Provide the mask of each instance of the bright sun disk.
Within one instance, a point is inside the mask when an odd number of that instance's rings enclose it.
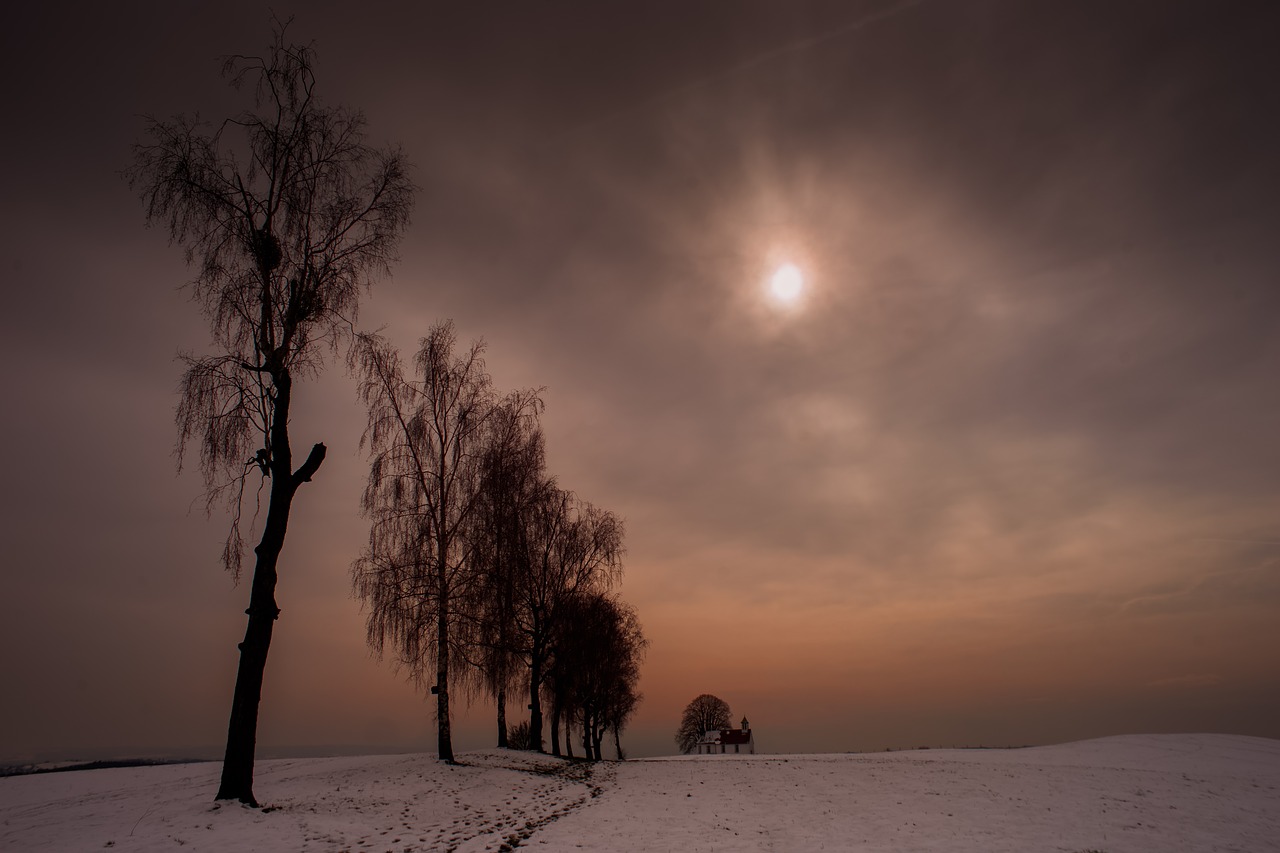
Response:
[[[779,267],[774,273],[770,281],[770,289],[775,298],[783,302],[792,302],[797,299],[803,289],[804,279],[802,272],[795,265],[788,263]]]

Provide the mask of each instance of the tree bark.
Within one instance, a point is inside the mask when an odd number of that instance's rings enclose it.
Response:
[[[444,557],[441,555],[437,579],[438,589],[437,636],[437,722],[439,759],[451,764],[455,763],[451,742],[451,730],[448,693],[449,665],[449,637],[448,633],[449,609],[448,582]]]
[[[552,755],[557,757],[561,756],[560,741],[560,727],[562,712],[559,694],[559,684],[553,675],[552,680],[552,704],[550,718],[550,735],[552,751]]]
[[[498,690],[496,699],[497,709],[497,719],[498,735],[497,748],[508,748],[508,743],[506,719],[506,702],[505,687]]]
[[[530,679],[530,720],[531,748],[539,753],[544,752],[542,744],[542,731],[543,723],[540,699],[540,687],[543,675],[542,670],[543,663],[541,651],[535,648],[531,654]]]
[[[310,480],[325,458],[326,448],[322,443],[314,445],[304,464],[296,472],[292,471],[287,425],[291,384],[287,375],[276,379],[277,397],[271,443],[271,487],[267,515],[261,539],[255,549],[255,563],[245,639],[239,646],[240,656],[221,779],[216,800],[237,800],[254,807],[259,806],[253,794],[253,772],[256,744],[256,728],[264,674],[274,623],[280,612],[275,597],[278,559],[283,547],[292,500],[299,485]]]

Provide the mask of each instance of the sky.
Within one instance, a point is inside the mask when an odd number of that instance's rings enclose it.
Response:
[[[640,686],[646,698],[625,739],[633,755],[668,754],[684,703],[709,691],[749,718],[761,752],[839,751],[921,746],[1040,744],[1128,732],[1219,732],[1280,737],[1280,126],[1279,11],[1255,2],[830,1],[697,0],[623,5],[561,0],[536,4],[272,3],[296,41],[314,42],[321,96],[365,112],[370,141],[402,145],[420,191],[397,265],[368,295],[359,318],[409,351],[437,320],[453,318],[463,341],[482,338],[498,389],[543,388],[549,466],[563,486],[626,519],[625,599],[635,606],[651,642]],[[210,336],[183,286],[193,274],[120,177],[149,115],[223,117],[245,106],[219,76],[222,56],[266,50],[272,15],[265,3],[29,4],[11,16],[0,61],[6,108],[0,223],[3,490],[0,617],[0,760],[164,754],[220,755],[249,591],[218,568],[226,516],[205,517],[197,471],[176,469],[173,417],[182,351],[207,352]],[[291,514],[259,727],[260,755],[431,747],[431,708],[404,678],[369,653],[348,570],[368,531],[357,507],[368,464],[357,446],[363,422],[351,377],[340,364],[296,390],[291,430],[297,448],[324,441],[330,454]],[[455,721],[459,749],[491,745],[493,710],[480,698]],[[768,280],[782,262],[796,265],[806,282],[794,304],[771,298]]]

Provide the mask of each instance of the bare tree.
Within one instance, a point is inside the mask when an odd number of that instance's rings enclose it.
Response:
[[[495,413],[509,412],[520,418],[539,401],[533,392],[522,392],[497,401],[482,359],[483,345],[476,343],[462,355],[454,356],[456,337],[451,321],[436,325],[422,342],[415,360],[417,379],[405,378],[397,352],[384,340],[374,335],[359,335],[350,360],[359,378],[359,395],[370,413],[363,441],[370,449],[371,467],[362,505],[371,522],[368,546],[353,566],[353,586],[368,608],[368,642],[380,653],[391,647],[397,664],[404,667],[416,683],[435,693],[439,757],[451,763],[450,690],[456,686],[474,687],[477,673],[468,625],[474,621],[475,587],[482,583],[486,548],[477,531],[486,451]]]
[[[621,743],[621,733],[638,707],[644,696],[636,688],[638,677],[634,681],[629,680],[620,684],[611,696],[607,711],[608,728],[613,737],[617,761],[626,761],[627,754]]]
[[[555,700],[561,707],[566,723],[566,741],[573,723],[580,724],[587,758],[601,760],[601,741],[606,732],[611,730],[621,759],[620,733],[641,698],[636,689],[639,677],[639,667],[647,644],[634,610],[622,601],[603,593],[592,591],[574,597],[567,602],[555,645],[556,652],[551,678]],[[559,714],[553,713],[553,735]]]
[[[190,290],[209,322],[216,354],[187,356],[177,415],[179,466],[194,443],[207,489],[208,509],[224,500],[233,514],[221,561],[238,581],[244,547],[241,522],[249,477],[271,480],[266,516],[255,554],[247,627],[241,651],[218,799],[235,799],[256,806],[252,785],[258,707],[273,625],[280,612],[275,599],[277,568],[294,493],[314,476],[325,457],[325,445],[317,442],[300,466],[294,467],[289,429],[294,380],[315,375],[356,315],[359,298],[376,276],[387,273],[412,207],[413,188],[402,153],[395,149],[377,149],[365,143],[365,121],[360,113],[326,105],[316,96],[312,48],[288,43],[280,25],[266,57],[234,56],[223,67],[231,86],[251,92],[253,107],[212,127],[191,116],[149,121],[144,142],[137,145],[127,177],[145,204],[147,222],[164,226],[198,272]]]
[[[597,508],[547,480],[531,501],[522,527],[524,531],[516,581],[516,603],[515,620],[521,652],[529,668],[530,725],[536,744],[541,742],[543,719],[541,696],[554,652],[553,644],[572,598],[582,593],[609,589],[620,574],[623,549],[623,524],[614,514]]]
[[[689,702],[684,711],[675,739],[682,753],[690,753],[707,732],[731,727],[731,712],[728,704],[721,699],[711,694],[701,694]]]
[[[611,676],[605,681],[600,723],[612,733],[617,760],[625,760],[626,754],[621,744],[621,735],[644,697],[638,690],[640,669],[649,641],[644,635],[638,618],[633,608],[619,600],[615,605],[618,615],[615,635],[617,652],[613,655]]]
[[[516,686],[522,667],[515,624],[517,576],[523,538],[522,522],[545,477],[545,446],[537,415],[543,410],[541,401],[527,392],[498,407],[490,419],[490,430],[481,464],[480,500],[473,535],[481,570],[479,582],[475,584],[469,647],[474,649],[485,689],[493,696],[496,705],[497,747],[509,747],[506,717],[507,691]]]

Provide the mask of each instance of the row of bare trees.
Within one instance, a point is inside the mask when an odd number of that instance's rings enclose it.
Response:
[[[210,325],[213,353],[186,356],[177,415],[179,465],[189,452],[198,456],[210,509],[224,501],[232,516],[221,562],[239,580],[245,547],[240,519],[247,509],[256,525],[267,485],[266,513],[254,551],[250,598],[217,797],[255,805],[253,774],[258,712],[273,627],[281,614],[274,593],[293,499],[324,463],[326,446],[317,442],[298,465],[289,428],[295,383],[319,373],[329,355],[348,345],[370,418],[365,440],[373,458],[362,506],[372,522],[369,545],[354,567],[355,587],[368,606],[368,639],[437,693],[440,757],[451,760],[450,687],[472,695],[483,688],[497,699],[501,743],[506,694],[523,683],[530,697],[534,746],[541,744],[541,696],[552,696],[553,722],[580,725],[595,756],[604,730],[619,732],[638,699],[635,670],[644,642],[632,610],[609,596],[620,570],[622,531],[619,520],[558,488],[545,472],[536,393],[496,396],[476,348],[456,357],[452,326],[439,326],[425,339],[414,363],[417,378],[406,378],[398,354],[379,337],[353,334],[360,299],[374,280],[388,273],[409,220],[415,190],[401,150],[368,144],[361,113],[325,103],[317,94],[312,48],[287,41],[280,21],[264,56],[232,56],[223,67],[231,86],[249,93],[251,106],[217,124],[193,115],[149,120],[125,175],[145,205],[147,223],[163,227],[197,272],[189,291]]]
[[[369,542],[353,567],[353,588],[366,605],[368,642],[435,696],[439,758],[454,761],[450,723],[452,694],[490,693],[497,707],[498,746],[507,746],[506,708],[509,693],[528,695],[532,746],[541,750],[545,700],[549,700],[552,753],[560,755],[560,734],[578,728],[588,757],[600,758],[601,737],[611,730],[621,756],[619,733],[638,704],[638,668],[645,641],[633,610],[610,594],[622,574],[623,525],[615,515],[579,499],[547,474],[538,393],[530,390],[498,395],[484,366],[482,343],[458,352],[454,326],[445,321],[423,338],[409,374],[395,348],[380,335],[358,334],[350,359],[369,418],[363,441],[370,453],[370,472],[361,507],[370,520]]]

